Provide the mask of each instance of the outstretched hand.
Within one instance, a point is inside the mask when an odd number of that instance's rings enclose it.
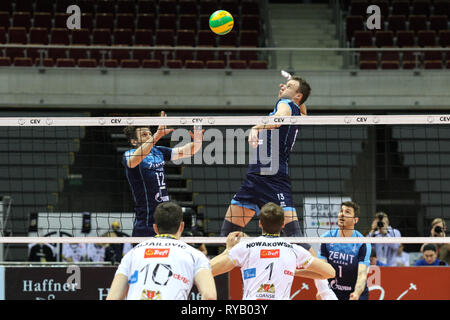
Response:
[[[166,125],[159,125],[157,131],[154,136],[156,142],[162,138],[164,136],[174,131],[174,129],[168,129]],[[161,117],[167,117],[167,114],[163,111],[161,111]]]

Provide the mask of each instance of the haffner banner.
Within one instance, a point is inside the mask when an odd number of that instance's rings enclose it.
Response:
[[[327,197],[305,197],[303,205],[303,219],[304,233],[305,237],[318,237],[328,231],[337,227],[337,218],[341,207],[341,203],[347,201],[351,201],[351,197],[329,196]],[[321,244],[312,244],[312,247],[318,252]]]

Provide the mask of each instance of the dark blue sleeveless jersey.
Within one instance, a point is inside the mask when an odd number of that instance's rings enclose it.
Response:
[[[358,273],[358,264],[365,264],[368,268],[370,265],[371,245],[362,243],[322,243],[318,257],[327,260],[328,263],[332,265],[336,272],[336,278],[332,279],[328,279],[331,288],[337,296],[339,300],[348,300],[350,295],[355,289]],[[322,237],[339,237],[339,229],[335,229],[329,231],[322,235]],[[364,291],[361,295],[360,299],[368,298],[368,290],[367,285]],[[359,232],[354,230],[352,237],[365,237]]]
[[[258,146],[253,154],[253,158],[250,160],[250,164],[248,169],[248,173],[263,175],[270,175],[289,176],[288,164],[290,153],[294,145],[298,131],[298,125],[281,125],[278,129],[270,130],[263,130],[259,132],[259,142]],[[277,103],[274,109],[270,114],[272,117],[277,111],[280,103],[285,103],[291,108],[291,116],[300,116],[301,114],[299,106],[290,99],[280,99]]]
[[[142,221],[149,225],[153,224],[153,214],[156,207],[159,203],[169,201],[169,198],[165,180],[164,166],[166,161],[170,161],[172,156],[172,149],[161,146],[154,146],[149,154],[139,165],[134,168],[129,168],[127,164],[128,159],[136,149],[127,150],[122,157],[122,163],[125,168],[125,173],[130,186],[135,203],[136,219]]]

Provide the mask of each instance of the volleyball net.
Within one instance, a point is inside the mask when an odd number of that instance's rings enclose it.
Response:
[[[450,220],[450,115],[442,114],[412,115],[361,115],[293,117],[243,116],[203,116],[133,117],[49,116],[36,113],[35,117],[13,115],[0,118],[0,242],[5,246],[34,243],[136,243],[144,239],[131,237],[135,215],[135,199],[127,178],[123,162],[124,153],[134,148],[123,131],[127,126],[148,127],[154,135],[161,124],[174,130],[161,138],[155,145],[176,148],[182,147],[193,141],[191,134],[198,130],[204,130],[201,148],[191,157],[170,161],[160,159],[152,165],[165,167],[158,174],[158,189],[154,194],[155,201],[165,201],[167,196],[182,207],[186,229],[182,239],[189,243],[224,244],[226,239],[219,235],[228,206],[245,179],[248,168],[256,158],[267,163],[266,169],[276,172],[283,164],[273,160],[278,158],[279,129],[273,129],[275,125],[287,126],[298,131],[290,154],[289,169],[293,201],[304,237],[291,239],[295,242],[354,242],[441,243],[446,239],[429,238],[431,222],[436,218]],[[319,238],[323,233],[337,227],[337,216],[342,202],[350,200],[358,203],[361,209],[357,230],[366,235],[380,211],[387,214],[391,226],[401,231],[402,238],[367,238],[357,239]],[[272,130],[261,130],[259,138],[271,140],[271,147],[251,148],[248,139],[251,127],[257,124]],[[256,214],[244,229],[250,237],[259,235],[258,218]]]

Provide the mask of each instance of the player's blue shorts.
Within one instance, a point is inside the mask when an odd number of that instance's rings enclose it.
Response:
[[[250,173],[248,173],[243,183],[238,191],[234,196],[231,202],[232,205],[236,205],[254,210],[258,216],[262,206],[269,202],[275,203],[281,206],[284,211],[291,211],[296,212],[293,202],[291,192],[291,183],[289,178],[284,176],[267,176]]]
[[[136,215],[134,222],[132,234],[132,237],[152,237],[156,235],[156,234],[153,228],[154,219],[153,217],[153,213],[151,213],[147,218],[147,212],[148,211],[144,210],[135,209]],[[153,211],[150,212],[154,212],[154,209]]]

